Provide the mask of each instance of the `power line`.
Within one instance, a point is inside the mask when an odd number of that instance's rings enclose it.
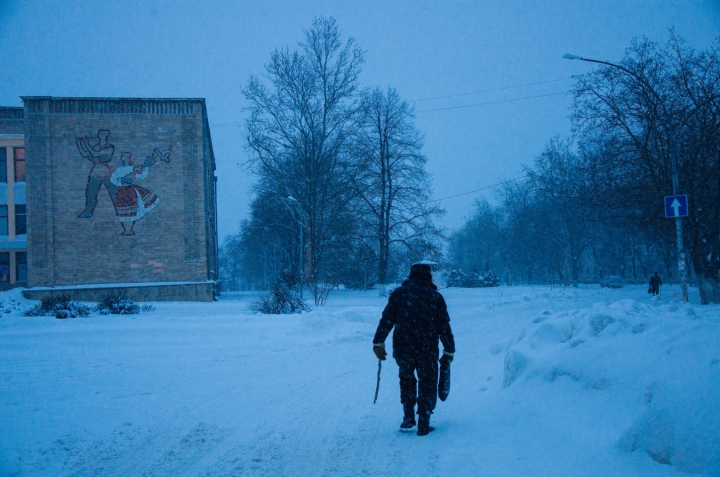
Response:
[[[416,111],[416,113],[432,112],[439,111],[459,109],[487,105],[506,103],[539,98],[566,94],[566,92],[557,92],[555,93],[551,93],[526,97],[503,100],[465,105],[430,109]],[[230,123],[223,123],[213,124],[212,127],[242,126],[242,124],[238,122],[232,122]]]
[[[420,113],[429,112],[449,110],[460,109],[478,106],[498,104],[538,98],[545,97],[568,94],[565,92],[558,92],[554,93],[551,93],[526,97],[495,101],[490,102],[478,103],[467,105],[448,107],[431,109],[421,110],[416,111],[416,113]]]
[[[515,141],[489,143],[481,145],[483,151],[493,150],[508,147],[506,146],[532,143],[537,142],[540,138],[533,137]],[[471,151],[474,152],[478,150],[478,146],[467,146],[469,147],[456,148],[436,149],[430,148],[423,154],[430,156],[437,156],[444,155],[448,153],[455,153]],[[547,140],[545,136],[544,140]]]
[[[523,179],[527,177],[527,174],[521,176],[504,181],[499,182],[493,185],[480,188],[475,190],[454,195],[432,200],[431,202],[437,202],[448,199],[454,198],[471,194],[485,190],[490,189],[509,183],[517,181]]]
[[[573,77],[566,77],[557,79],[517,85],[481,90],[471,92],[456,94],[441,96],[413,100],[410,102],[419,102],[456,97],[485,93],[488,92],[499,91],[524,87],[537,85],[558,82],[573,79]]]

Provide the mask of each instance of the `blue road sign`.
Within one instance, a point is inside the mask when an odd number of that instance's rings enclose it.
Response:
[[[688,204],[687,195],[683,195],[669,196],[664,197],[665,210],[665,214],[666,218],[671,218],[684,217],[688,216]]]

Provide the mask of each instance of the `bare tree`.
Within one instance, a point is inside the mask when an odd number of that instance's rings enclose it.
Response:
[[[500,272],[499,266],[504,265],[503,254],[503,242],[502,229],[503,215],[500,209],[491,205],[487,200],[476,200],[474,204],[474,212],[464,225],[450,237],[449,250],[452,266],[469,271],[479,271],[489,268]]]
[[[578,287],[580,266],[584,250],[600,236],[601,232],[596,225],[599,209],[590,205],[593,194],[593,187],[586,175],[586,168],[581,157],[571,151],[569,142],[555,138],[548,142],[544,151],[535,161],[534,167],[526,169],[528,180],[537,200],[545,204],[545,214],[556,222],[554,226],[545,228],[544,233],[551,237],[556,246],[563,250],[570,263],[572,282],[574,287]]]
[[[689,217],[683,220],[683,240],[697,275],[702,303],[720,302],[720,213],[717,205],[720,201],[720,83],[720,59],[718,41],[707,51],[697,52],[686,47],[683,41],[673,35],[669,43],[663,47],[647,40],[633,42],[619,65],[603,66],[588,74],[579,77],[574,89],[575,99],[573,114],[575,128],[581,139],[597,148],[611,149],[614,153],[607,155],[606,172],[616,176],[616,197],[623,201],[628,209],[637,211],[644,222],[655,222],[655,228],[671,240],[674,232],[671,223],[662,215],[662,196],[673,195],[673,168],[677,173],[677,191],[690,197]]]
[[[221,283],[223,290],[239,290],[242,277],[242,254],[240,246],[241,243],[239,234],[234,234],[226,237],[219,250],[219,272]]]
[[[386,94],[377,88],[363,92],[358,115],[354,146],[354,164],[349,178],[352,183],[358,208],[358,216],[362,223],[361,230],[365,231],[365,238],[374,243],[377,251],[378,281],[381,285],[388,283],[388,270],[394,250],[399,246],[407,250],[421,249],[434,243],[441,234],[434,224],[434,220],[445,212],[429,199],[432,192],[429,176],[425,170],[426,157],[422,154],[423,138],[413,125],[414,114],[406,101],[401,100],[395,89],[389,88]]]
[[[248,163],[261,178],[257,188],[281,198],[292,197],[304,229],[302,244],[305,278],[316,285],[322,280],[323,262],[328,244],[335,233],[334,226],[342,222],[352,191],[347,181],[345,158],[356,106],[354,102],[363,54],[352,38],[343,43],[334,18],[315,18],[298,50],[282,49],[274,51],[263,78],[252,76],[244,92],[251,114],[246,123],[246,135],[248,147],[252,155]]]

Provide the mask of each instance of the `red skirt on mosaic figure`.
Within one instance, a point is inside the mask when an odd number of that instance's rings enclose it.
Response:
[[[138,185],[133,184],[120,187],[117,189],[114,200],[114,204],[117,216],[120,221],[127,222],[135,221],[141,218],[148,212],[158,205],[159,199],[154,193]]]
[[[140,166],[123,166],[116,169],[113,173],[111,178],[111,182],[118,186],[113,201],[116,214],[123,227],[122,235],[129,236],[135,235],[133,230],[135,222],[141,218],[148,212],[157,206],[159,202],[159,198],[152,192],[145,188],[134,184],[134,180],[143,179],[147,176],[149,168]],[[126,227],[125,223],[130,223],[130,228]]]

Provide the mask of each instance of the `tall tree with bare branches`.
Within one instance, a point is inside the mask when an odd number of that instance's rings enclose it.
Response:
[[[362,224],[360,229],[364,231],[364,239],[373,244],[378,256],[378,283],[388,284],[388,270],[394,251],[405,251],[423,248],[437,249],[440,231],[433,222],[445,212],[430,200],[432,190],[429,176],[425,170],[426,158],[422,153],[423,139],[415,127],[413,111],[406,101],[401,99],[395,89],[391,88],[385,93],[377,88],[363,92],[360,104],[355,132],[353,168],[350,175],[358,207],[357,215]]]
[[[316,284],[323,280],[323,261],[327,254],[327,245],[336,234],[338,224],[343,224],[352,190],[347,181],[345,159],[356,109],[355,101],[363,53],[352,38],[343,42],[335,20],[331,18],[320,17],[315,19],[296,50],[280,49],[274,51],[262,77],[252,76],[244,92],[251,113],[245,127],[248,150],[252,153],[248,163],[259,176],[258,190],[278,200],[278,207],[291,206],[304,232],[301,247],[306,278]]]
[[[720,302],[720,165],[720,39],[705,51],[695,51],[674,35],[664,47],[646,39],[633,42],[618,65],[608,64],[578,78],[574,90],[573,118],[576,131],[583,142],[597,148],[611,149],[614,153],[607,155],[606,171],[622,178],[612,198],[627,208],[638,210],[644,221],[654,221],[669,239],[675,233],[670,222],[663,216],[662,197],[673,194],[673,175],[677,178],[677,192],[689,195],[689,216],[682,220],[684,245],[697,276],[702,303]]]

